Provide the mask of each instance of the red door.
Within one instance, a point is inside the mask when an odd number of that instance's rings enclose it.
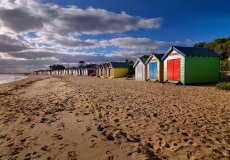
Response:
[[[167,75],[168,79],[167,77],[168,80],[173,80],[173,60],[168,60],[167,63]]]
[[[174,80],[180,80],[180,59],[175,59],[174,62]]]
[[[170,80],[176,80],[176,81],[180,80],[180,59],[174,59],[172,60],[168,60],[167,63],[167,79]]]

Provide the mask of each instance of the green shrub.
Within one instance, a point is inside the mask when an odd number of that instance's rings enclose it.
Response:
[[[220,64],[220,70],[223,71],[230,71],[230,61],[227,59],[225,59],[221,61]]]
[[[128,70],[127,76],[128,75],[134,75],[135,73],[135,69],[131,69],[133,70]]]
[[[225,90],[230,90],[230,82],[223,82],[216,85],[217,90],[218,89]]]

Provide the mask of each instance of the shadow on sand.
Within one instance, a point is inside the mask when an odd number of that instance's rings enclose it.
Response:
[[[230,72],[229,71],[227,72],[220,72],[220,82],[230,82]]]

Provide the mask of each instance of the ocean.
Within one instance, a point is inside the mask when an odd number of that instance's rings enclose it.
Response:
[[[14,75],[4,74],[0,74],[0,84],[7,83],[14,81],[16,81],[27,78],[26,76],[20,76]]]

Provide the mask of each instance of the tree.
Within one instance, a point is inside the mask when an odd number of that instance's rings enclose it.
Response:
[[[230,61],[227,59],[225,59],[221,61],[220,66],[220,70],[223,71],[230,71]]]
[[[207,43],[203,42],[196,43],[194,46],[194,47],[199,48],[207,48],[211,50],[216,52],[221,55],[221,59],[223,60],[229,58],[230,56],[230,36],[227,38],[219,38],[215,39],[212,41]]]
[[[85,63],[84,61],[79,61],[79,67],[83,67]]]
[[[56,64],[49,66],[50,70],[55,70],[64,69],[66,68],[62,65]]]
[[[90,64],[92,63],[88,64],[86,64],[85,63],[84,68],[95,68],[96,66],[96,64]]]
[[[203,42],[198,42],[200,43],[196,43],[193,47],[198,48],[203,48],[203,46],[207,43]]]

